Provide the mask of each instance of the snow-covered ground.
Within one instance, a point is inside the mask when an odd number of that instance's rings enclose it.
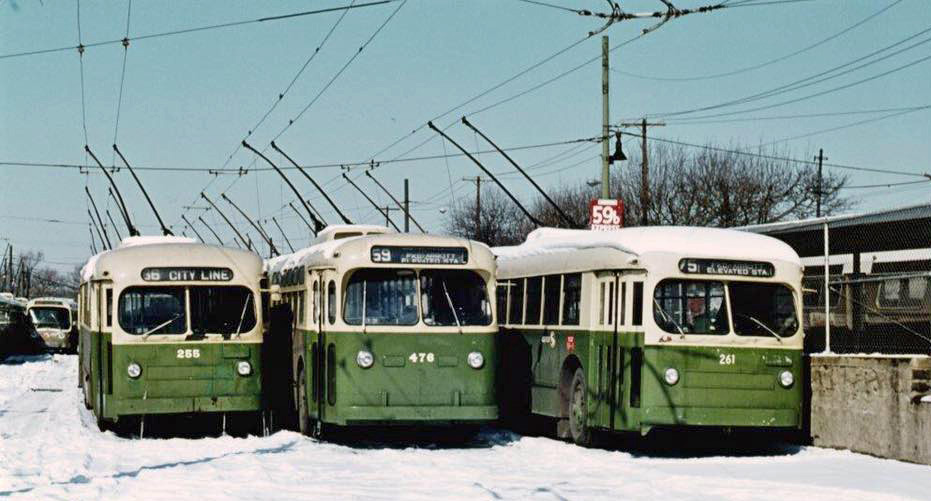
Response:
[[[134,500],[223,499],[467,499],[655,499],[824,500],[931,499],[931,468],[845,452],[815,448],[786,448],[751,456],[703,455],[688,457],[662,457],[608,450],[580,448],[551,439],[521,436],[494,430],[484,432],[466,447],[351,446],[317,442],[291,432],[279,432],[269,437],[131,440],[98,431],[90,413],[84,410],[76,384],[76,356],[32,357],[0,365],[0,497],[27,499],[130,499]]]

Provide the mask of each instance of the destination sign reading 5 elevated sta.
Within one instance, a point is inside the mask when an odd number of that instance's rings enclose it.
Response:
[[[181,281],[224,282],[232,280],[233,276],[233,271],[228,268],[200,267],[159,267],[155,268],[143,268],[141,275],[143,280],[150,282]]]
[[[775,272],[774,267],[771,263],[751,261],[742,261],[711,259],[704,259],[686,258],[679,261],[679,268],[682,273],[693,274],[725,275],[755,277],[773,277]]]
[[[375,263],[420,264],[427,265],[459,265],[468,263],[468,250],[464,248],[418,247],[374,246],[371,250],[371,260]]]

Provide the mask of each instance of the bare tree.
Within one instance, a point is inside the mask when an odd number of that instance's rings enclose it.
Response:
[[[790,158],[789,152],[759,148],[749,154],[738,153],[739,147],[691,149],[685,146],[655,143],[650,146],[650,193],[649,224],[730,227],[806,218],[815,216],[818,192],[817,169],[778,158]],[[519,209],[494,186],[482,191],[481,222],[476,224],[475,201],[459,203],[449,214],[446,228],[450,233],[496,245],[509,245],[521,242],[533,227]],[[638,225],[641,219],[640,195],[641,181],[640,160],[635,152],[629,161],[614,169],[611,178],[612,196],[625,202],[625,225]],[[547,193],[575,223],[576,227],[587,227],[589,201],[599,197],[600,188],[581,183],[548,188]],[[855,203],[841,194],[849,178],[827,171],[824,175],[821,187],[821,215],[830,215],[850,209]],[[546,226],[567,227],[554,208],[539,196],[528,204],[533,215]]]
[[[648,213],[650,224],[729,227],[807,218],[815,216],[818,194],[818,171],[810,166],[800,166],[788,160],[777,160],[790,156],[784,151],[759,149],[750,155],[710,148],[695,150],[676,145],[654,143],[650,149],[650,205]],[[641,178],[639,158],[635,156],[623,167],[613,173],[612,184],[625,204],[627,221],[632,224],[641,220],[640,194]],[[849,180],[847,176],[826,172],[822,180],[821,215],[829,215],[850,209],[854,204],[840,192]]]
[[[474,200],[462,201],[453,206],[447,217],[445,230],[450,234],[483,242],[491,246],[512,245],[519,244],[534,227],[518,207],[496,187],[489,187],[482,190],[481,195],[481,209],[480,214],[476,215],[476,204]]]

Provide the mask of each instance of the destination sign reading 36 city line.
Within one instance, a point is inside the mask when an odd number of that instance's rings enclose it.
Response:
[[[143,280],[151,282],[180,281],[223,282],[232,280],[233,276],[233,271],[228,268],[202,267],[150,267],[143,269],[141,275]]]

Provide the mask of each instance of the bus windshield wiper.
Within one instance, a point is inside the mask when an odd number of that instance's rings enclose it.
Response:
[[[461,324],[458,318],[455,307],[452,301],[447,289],[445,280],[440,279],[442,284],[445,296],[450,307],[457,327],[460,328],[461,333]]]
[[[148,336],[157,331],[168,325],[177,319],[182,315],[176,314],[171,318],[155,327],[143,333],[141,336],[143,340],[146,340]]]
[[[757,319],[752,316],[743,314],[737,314],[740,316],[747,318],[755,323],[764,329],[771,334],[781,343],[783,338],[773,330]]]
[[[672,323],[677,329],[681,335],[684,337],[685,333],[681,326],[672,318],[672,316],[668,314],[658,302],[654,297],[653,301],[655,305],[663,316],[665,320]]]
[[[240,320],[235,334],[236,338],[239,338],[241,335],[241,329],[247,309],[249,303],[252,296],[252,293],[247,294],[241,314]]]

